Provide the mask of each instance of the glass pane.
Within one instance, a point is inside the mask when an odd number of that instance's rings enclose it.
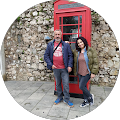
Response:
[[[77,84],[77,77],[69,77],[69,83],[72,83]]]
[[[78,34],[73,34],[75,35],[63,35],[63,39],[64,41],[75,42],[78,37]]]
[[[79,29],[79,33],[82,33],[82,25],[80,25]]]
[[[77,37],[78,39],[78,34],[74,34],[76,35],[63,35],[63,40],[66,41],[72,42],[76,42]],[[72,51],[73,50],[75,49],[75,43],[70,43]]]
[[[70,43],[71,49],[72,51],[76,49],[75,46],[76,39],[78,38],[78,34],[73,34],[75,35],[63,35],[63,40],[66,41],[73,42],[75,43]],[[77,77],[70,77],[70,83],[72,81],[73,82],[77,82]],[[74,75],[74,69],[72,69],[72,71],[68,74],[70,75]],[[74,65],[74,61],[73,60],[73,65]],[[73,66],[73,67],[74,67],[74,66]]]
[[[83,35],[79,34],[79,38],[80,37]]]
[[[61,17],[59,17],[59,25],[61,25]]]
[[[74,35],[63,35],[63,40],[66,41],[72,42],[76,42],[77,37],[78,39],[78,34],[76,34]],[[70,43],[72,51],[73,50],[75,49],[75,43]],[[76,35],[76,37],[74,36]]]
[[[78,33],[78,25],[74,25],[76,26],[63,26],[63,33]]]
[[[63,24],[78,24],[78,16],[71,16],[69,17],[63,17]]]
[[[77,82],[77,77],[69,77],[70,81],[70,83],[74,83]],[[73,68],[71,72],[70,71],[69,75],[74,75],[74,59],[73,60]],[[75,43],[72,43],[70,44],[75,46]],[[74,54],[73,53],[73,58],[74,58]]]
[[[59,29],[62,31],[62,27],[60,25]]]
[[[71,45],[71,49],[73,50],[77,48],[75,48],[75,43],[74,43],[69,44]]]
[[[80,16],[80,23],[82,23],[82,16]]]
[[[74,34],[70,36],[72,36],[72,38],[76,38],[74,39],[78,38],[78,34]]]

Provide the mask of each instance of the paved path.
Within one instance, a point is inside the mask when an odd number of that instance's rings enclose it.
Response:
[[[71,102],[73,102],[74,106],[73,108],[68,107],[67,105],[63,103],[63,102],[57,105],[54,105],[54,101],[56,100],[57,96],[54,95],[54,82],[49,82],[35,81],[29,82],[31,81],[6,81],[5,84],[8,89],[8,90],[13,97],[18,103],[19,104],[27,110],[36,115],[41,117],[46,118],[53,120],[67,120],[82,116],[88,113],[96,108],[104,101],[111,91],[112,89],[112,87],[106,87],[94,85],[91,86],[91,93],[94,94],[95,100],[94,106],[82,108],[79,107],[80,103],[84,102],[83,101],[83,99],[70,97]]]

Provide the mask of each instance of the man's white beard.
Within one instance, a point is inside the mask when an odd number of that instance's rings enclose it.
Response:
[[[60,37],[59,39],[55,39],[56,42],[60,42],[61,41]]]

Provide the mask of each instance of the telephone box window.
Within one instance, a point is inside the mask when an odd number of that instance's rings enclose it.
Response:
[[[78,25],[74,25],[76,26],[63,26],[63,33],[78,33]]]
[[[71,16],[69,17],[63,17],[63,24],[78,24],[78,16]]]
[[[83,35],[79,34],[79,38],[80,37]]]
[[[82,25],[80,25],[79,29],[79,33],[82,33]]]
[[[75,48],[75,44],[77,37],[78,39],[78,34],[74,34],[72,35],[63,35],[63,40],[66,41],[73,42],[69,44],[71,45],[71,48],[73,51]]]
[[[80,16],[80,23],[82,23],[82,16]]]
[[[75,43],[71,43],[71,49],[73,50],[77,49],[75,47]],[[73,73],[70,75],[75,75]]]
[[[74,34],[72,35],[63,35],[63,39],[64,41],[75,42],[78,37],[78,34]]]
[[[61,26],[61,17],[59,17],[59,23]]]
[[[59,29],[62,31],[62,27],[60,25]]]
[[[70,77],[69,79],[69,83],[72,83],[77,84],[77,77]]]

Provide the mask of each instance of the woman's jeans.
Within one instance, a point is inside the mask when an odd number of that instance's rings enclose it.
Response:
[[[79,88],[83,91],[83,95],[84,99],[88,100],[89,97],[93,97],[92,96],[88,90],[86,86],[86,85],[90,78],[90,74],[85,75],[87,76],[78,75],[79,77]]]
[[[67,103],[68,102],[70,98],[69,91],[69,75],[66,69],[53,69],[54,75],[56,82],[56,87],[58,98],[61,99],[63,98],[63,95],[64,93],[64,99]],[[61,80],[62,78],[63,89],[63,93],[62,92]]]

